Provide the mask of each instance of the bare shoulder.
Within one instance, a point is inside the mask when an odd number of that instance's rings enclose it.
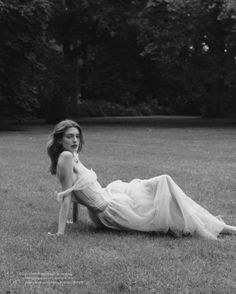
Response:
[[[71,164],[73,159],[73,156],[71,152],[67,151],[63,151],[60,155],[58,159],[58,166],[63,166],[69,164]]]
[[[57,175],[61,183],[63,183],[67,177],[71,178],[72,173],[73,169],[73,156],[71,152],[67,151],[63,151],[60,155],[58,159],[57,168]]]
[[[57,175],[59,180],[63,187],[70,187],[72,183],[71,182],[73,178],[73,156],[71,152],[67,151],[63,151],[60,155],[58,159],[57,168]]]

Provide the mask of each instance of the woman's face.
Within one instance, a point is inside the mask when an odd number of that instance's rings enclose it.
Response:
[[[73,127],[71,127],[66,130],[62,138],[62,139],[61,143],[63,148],[65,151],[69,151],[73,153],[78,151],[80,140],[79,135],[79,131],[77,128]]]

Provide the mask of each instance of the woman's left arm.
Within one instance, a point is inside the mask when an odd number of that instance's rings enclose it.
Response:
[[[71,153],[66,151],[64,151],[60,156],[59,161],[58,159],[58,164],[57,168],[60,182],[62,187],[62,191],[64,191],[71,187],[73,183],[73,157]],[[58,230],[57,235],[61,235],[64,234],[67,219],[70,207],[71,201],[71,195],[67,196],[69,197],[65,197],[61,204],[59,215]]]

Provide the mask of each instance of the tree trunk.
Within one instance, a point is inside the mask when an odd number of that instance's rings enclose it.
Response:
[[[78,63],[78,57],[75,57],[73,60],[73,69],[74,74],[73,78],[74,82],[74,92],[72,97],[71,98],[71,108],[72,110],[76,110],[78,105],[78,102],[81,96],[81,74],[80,65]]]
[[[223,23],[217,19],[221,12],[221,1],[219,1],[217,5],[213,14],[214,19],[211,34],[212,32],[212,48],[209,49],[212,50],[211,56],[212,58],[212,70],[211,75],[213,79],[210,92],[209,99],[207,107],[206,116],[211,118],[220,117],[224,115],[223,111],[224,105],[224,100],[226,92],[225,89],[225,37],[226,31]]]
[[[211,91],[210,93],[208,106],[206,114],[207,117],[211,118],[222,117],[223,115],[223,101],[225,93],[224,78],[223,78],[219,76],[212,85]]]

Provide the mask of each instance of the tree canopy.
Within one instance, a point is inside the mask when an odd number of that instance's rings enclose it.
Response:
[[[0,57],[0,114],[18,117],[27,115],[42,117],[50,121],[56,121],[64,117],[85,115],[186,114],[203,115],[209,117],[219,117],[236,113],[236,65],[236,5],[234,0],[84,0],[23,0],[0,0],[0,28],[1,34]]]

